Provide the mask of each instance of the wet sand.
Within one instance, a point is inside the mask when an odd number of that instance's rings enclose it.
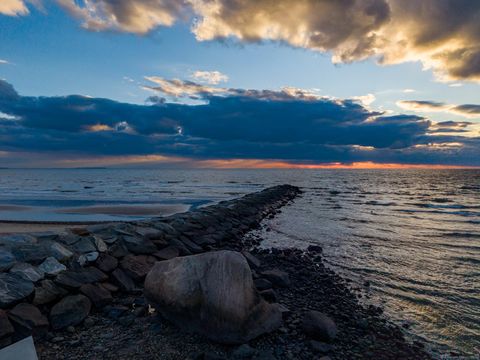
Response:
[[[67,229],[86,226],[88,224],[56,223],[37,223],[15,222],[4,222],[0,221],[0,235],[15,233],[30,233],[34,232],[57,231],[63,231]]]

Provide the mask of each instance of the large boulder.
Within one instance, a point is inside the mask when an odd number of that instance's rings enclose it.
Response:
[[[145,295],[163,316],[184,330],[200,333],[212,340],[223,343],[244,343],[264,333],[275,330],[280,326],[282,317],[279,306],[266,303],[258,294],[253,283],[251,271],[245,258],[240,253],[231,251],[218,251],[202,254],[176,258],[166,261],[157,262],[147,276],[145,280]]]

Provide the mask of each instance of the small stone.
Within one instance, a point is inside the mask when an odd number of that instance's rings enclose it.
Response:
[[[84,325],[86,328],[90,328],[94,326],[95,324],[95,320],[91,317],[87,317],[84,321]]]
[[[43,272],[47,275],[56,275],[66,270],[66,266],[60,263],[59,263],[57,259],[53,257],[48,257],[43,263],[38,266],[38,269]]]
[[[305,314],[302,322],[302,326],[305,333],[315,339],[328,342],[332,341],[336,336],[337,332],[337,328],[333,320],[323,313],[316,311],[310,311]]]
[[[70,333],[75,333],[75,327],[73,326],[68,326],[66,329],[67,332]]]
[[[311,348],[315,351],[314,352],[323,354],[331,352],[333,350],[333,346],[329,344],[313,340],[311,340],[310,343]]]
[[[248,345],[248,344],[244,344],[240,346],[233,350],[232,354],[232,358],[237,359],[248,359],[252,357],[255,353],[255,349]]]
[[[91,306],[90,300],[84,295],[71,295],[64,298],[58,303],[52,307],[50,314],[50,321],[53,329],[57,330],[71,326],[74,326],[79,324],[87,317],[90,312]]]
[[[65,338],[61,336],[56,336],[58,337],[55,337],[52,339],[51,340],[52,343],[58,343],[64,341]]]
[[[141,317],[145,315],[146,313],[146,308],[143,306],[138,306],[137,308],[136,306],[132,313],[137,317]]]
[[[275,285],[281,287],[288,287],[290,286],[290,282],[289,275],[285,272],[278,269],[274,269],[272,270],[268,270],[261,273],[265,277]]]
[[[9,313],[9,317],[16,331],[16,333],[22,336],[28,336],[32,335],[35,337],[41,337],[47,334],[49,324],[47,318],[41,314],[40,310],[36,306],[26,303],[22,303],[15,306]]]
[[[17,263],[10,269],[10,273],[16,274],[27,280],[34,282],[36,282],[42,279],[43,279],[44,275],[43,271],[27,263]]]
[[[318,253],[322,253],[323,250],[321,246],[315,245],[311,245],[307,247],[307,251],[309,252]]]

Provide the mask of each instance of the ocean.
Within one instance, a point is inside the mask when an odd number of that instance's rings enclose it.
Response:
[[[263,246],[292,247],[304,248],[312,243],[323,246],[326,263],[340,274],[352,281],[352,287],[360,289],[366,303],[381,304],[387,317],[400,324],[411,338],[423,338],[437,353],[465,355],[473,359],[480,353],[480,170],[184,170],[144,169],[46,169],[23,170],[2,169],[0,173],[0,220],[39,221],[69,221],[73,222],[131,220],[179,212],[240,196],[273,185],[286,183],[300,186],[304,192],[293,204],[284,208],[278,216],[265,222],[265,228],[258,233],[265,239]]]

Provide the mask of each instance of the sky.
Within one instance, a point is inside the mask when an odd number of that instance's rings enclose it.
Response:
[[[419,2],[396,0],[79,0],[1,0],[0,5],[0,167],[78,167],[85,166],[252,167],[310,168],[339,167],[468,167],[480,165],[480,2],[467,0],[426,0]]]

